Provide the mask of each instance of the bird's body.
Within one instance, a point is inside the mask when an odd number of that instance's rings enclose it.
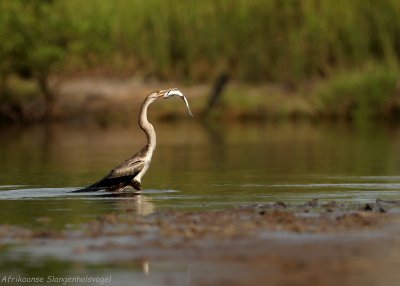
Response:
[[[149,105],[157,99],[162,97],[165,99],[176,95],[183,98],[188,108],[190,114],[191,114],[187,100],[179,90],[175,89],[171,89],[151,93],[147,96],[142,105],[139,116],[139,127],[145,132],[147,139],[147,144],[141,150],[124,162],[110,171],[104,178],[93,184],[85,188],[74,191],[72,192],[86,192],[97,191],[103,189],[114,192],[119,191],[129,186],[133,187],[136,191],[140,192],[142,190],[141,179],[148,169],[150,165],[153,153],[156,147],[156,134],[154,128],[147,118],[147,112]]]

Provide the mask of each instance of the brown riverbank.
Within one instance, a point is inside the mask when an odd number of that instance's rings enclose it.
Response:
[[[160,264],[169,265],[172,272],[177,267],[190,267],[189,285],[373,285],[397,285],[400,262],[400,230],[399,201],[381,201],[371,204],[350,205],[333,202],[322,204],[314,200],[302,205],[291,205],[281,202],[273,204],[257,205],[221,210],[195,212],[174,210],[162,211],[144,216],[134,216],[129,208],[118,214],[112,213],[80,226],[77,230],[33,230],[2,226],[0,234],[3,242],[11,240],[20,244],[22,248],[34,249],[33,253],[44,256],[52,255],[63,260],[71,260],[80,263],[108,264],[117,267],[128,267],[134,261],[142,261],[146,275],[158,274],[162,285],[175,285],[179,278],[169,273],[161,273],[157,268]],[[49,218],[43,218],[41,222],[45,226]]]
[[[353,121],[378,120],[398,121],[400,112],[399,87],[397,77],[383,69],[376,67],[365,70],[344,72],[332,78],[306,81],[298,85],[264,83],[252,84],[231,80],[225,81],[220,79],[206,84],[186,84],[182,82],[165,82],[135,78],[91,77],[87,75],[83,77],[63,77],[53,79],[51,88],[56,96],[51,109],[51,117],[47,116],[46,102],[34,82],[17,79],[10,80],[8,94],[0,104],[0,122],[16,122],[27,124],[44,120],[53,121],[88,120],[104,125],[127,123],[132,121],[132,114],[137,112],[144,97],[151,91],[175,87],[179,87],[189,99],[196,118],[202,118],[207,114],[207,118],[229,121],[255,120],[260,121],[270,120],[274,121],[300,119],[312,120],[321,119]],[[184,116],[184,110],[177,108],[175,104],[161,104],[151,110],[155,119],[171,119]],[[211,96],[217,91],[220,96]]]
[[[251,85],[237,82],[230,82],[220,89],[221,93],[216,98],[211,110],[208,110],[210,97],[217,87],[212,84],[199,84],[191,85],[175,82],[144,81],[139,79],[125,79],[90,77],[83,78],[69,78],[61,80],[53,85],[57,93],[51,121],[89,120],[103,125],[110,124],[125,124],[136,120],[136,115],[145,96],[151,91],[175,87],[179,87],[188,98],[196,119],[202,119],[206,110],[210,111],[207,118],[215,118],[232,121],[245,120],[256,120],[302,118],[313,118],[318,116],[318,107],[309,96],[304,96],[300,92],[282,85],[255,84]],[[16,81],[14,85],[16,94],[21,94],[8,102],[4,102],[0,106],[0,113],[2,120],[24,123],[41,121],[45,116],[45,103],[33,83]],[[186,116],[185,110],[168,101],[167,103],[159,104],[151,109],[151,114],[154,119],[166,120]]]

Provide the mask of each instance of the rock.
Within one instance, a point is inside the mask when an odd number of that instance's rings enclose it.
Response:
[[[281,208],[285,209],[287,206],[287,204],[281,201],[277,201],[279,202],[275,202],[273,206],[276,208]]]
[[[366,203],[362,209],[362,210],[367,211],[373,211],[373,206],[371,204],[367,203]]]
[[[307,202],[307,205],[311,207],[317,207],[318,205],[318,199],[316,198],[314,199],[310,200],[312,201]]]

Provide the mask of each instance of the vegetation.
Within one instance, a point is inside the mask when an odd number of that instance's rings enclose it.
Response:
[[[329,105],[328,111],[334,114],[349,113],[343,102],[358,101],[369,110],[382,105],[395,91],[395,83],[398,77],[398,65],[400,57],[400,2],[396,0],[357,0],[349,1],[287,0],[283,1],[239,0],[194,1],[174,0],[167,1],[151,0],[138,0],[46,1],[2,0],[0,4],[0,82],[2,93],[6,94],[7,79],[12,75],[28,77],[36,81],[51,111],[54,100],[54,93],[49,82],[51,75],[66,75],[85,72],[100,72],[109,74],[148,77],[164,80],[177,80],[189,82],[210,81],[226,72],[236,81],[256,83],[276,83],[296,89],[311,82],[322,82],[327,85],[314,93],[322,96],[320,103]],[[353,96],[353,88],[363,93],[363,97]],[[370,95],[372,100],[363,100]],[[370,115],[376,111],[365,111]]]
[[[67,17],[62,17],[61,10],[55,10],[52,2],[42,1],[2,1],[0,5],[1,14],[0,19],[0,38],[2,39],[0,47],[0,75],[2,86],[2,91],[7,97],[7,78],[12,74],[16,74],[22,78],[31,78],[36,81],[40,90],[44,97],[46,105],[46,115],[50,116],[53,110],[54,102],[54,92],[50,89],[49,78],[54,71],[56,66],[62,63],[66,54],[68,47],[68,36],[69,30],[65,28]]]
[[[362,121],[369,118],[400,119],[400,74],[397,69],[392,69],[381,66],[371,65],[361,69],[338,73],[327,82],[322,84],[316,93],[316,97],[321,101],[322,106],[321,111],[325,114],[339,118],[348,118]]]

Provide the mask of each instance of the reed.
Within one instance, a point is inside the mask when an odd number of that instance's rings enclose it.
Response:
[[[400,52],[399,40],[400,36],[400,2],[395,0],[372,1],[358,0],[319,1],[315,0],[276,0],[272,1],[246,0],[185,1],[181,0],[160,1],[152,0],[86,1],[71,0],[63,3],[73,21],[80,28],[83,49],[81,56],[100,49],[99,56],[93,64],[103,63],[115,70],[127,65],[135,72],[157,77],[196,80],[208,79],[223,71],[229,70],[236,78],[247,81],[267,81],[296,83],[309,78],[330,76],[336,69],[350,68],[364,64],[370,60],[392,64],[398,64]],[[120,60],[121,54],[126,61]]]
[[[9,73],[33,75],[40,79],[54,73],[74,74],[78,71],[92,72],[99,69],[115,76],[126,75],[187,82],[212,81],[222,73],[228,73],[234,80],[243,82],[272,83],[301,89],[302,83],[322,83],[314,95],[323,112],[338,114],[354,114],[351,108],[343,107],[346,102],[357,102],[359,117],[381,114],[395,90],[396,81],[399,77],[400,41],[400,1],[396,0],[343,0],[331,1],[309,0],[224,0],[202,1],[174,0],[121,0],[111,1],[105,0],[33,1],[3,0],[0,5],[0,92]],[[363,97],[354,94],[368,94]]]
[[[400,74],[399,70],[374,64],[370,64],[362,68],[356,70],[339,72],[328,81],[321,83],[319,88],[315,92],[314,97],[322,102],[321,109],[322,114],[339,118],[346,118],[359,121],[363,121],[370,118],[396,119],[400,118],[399,82]]]

